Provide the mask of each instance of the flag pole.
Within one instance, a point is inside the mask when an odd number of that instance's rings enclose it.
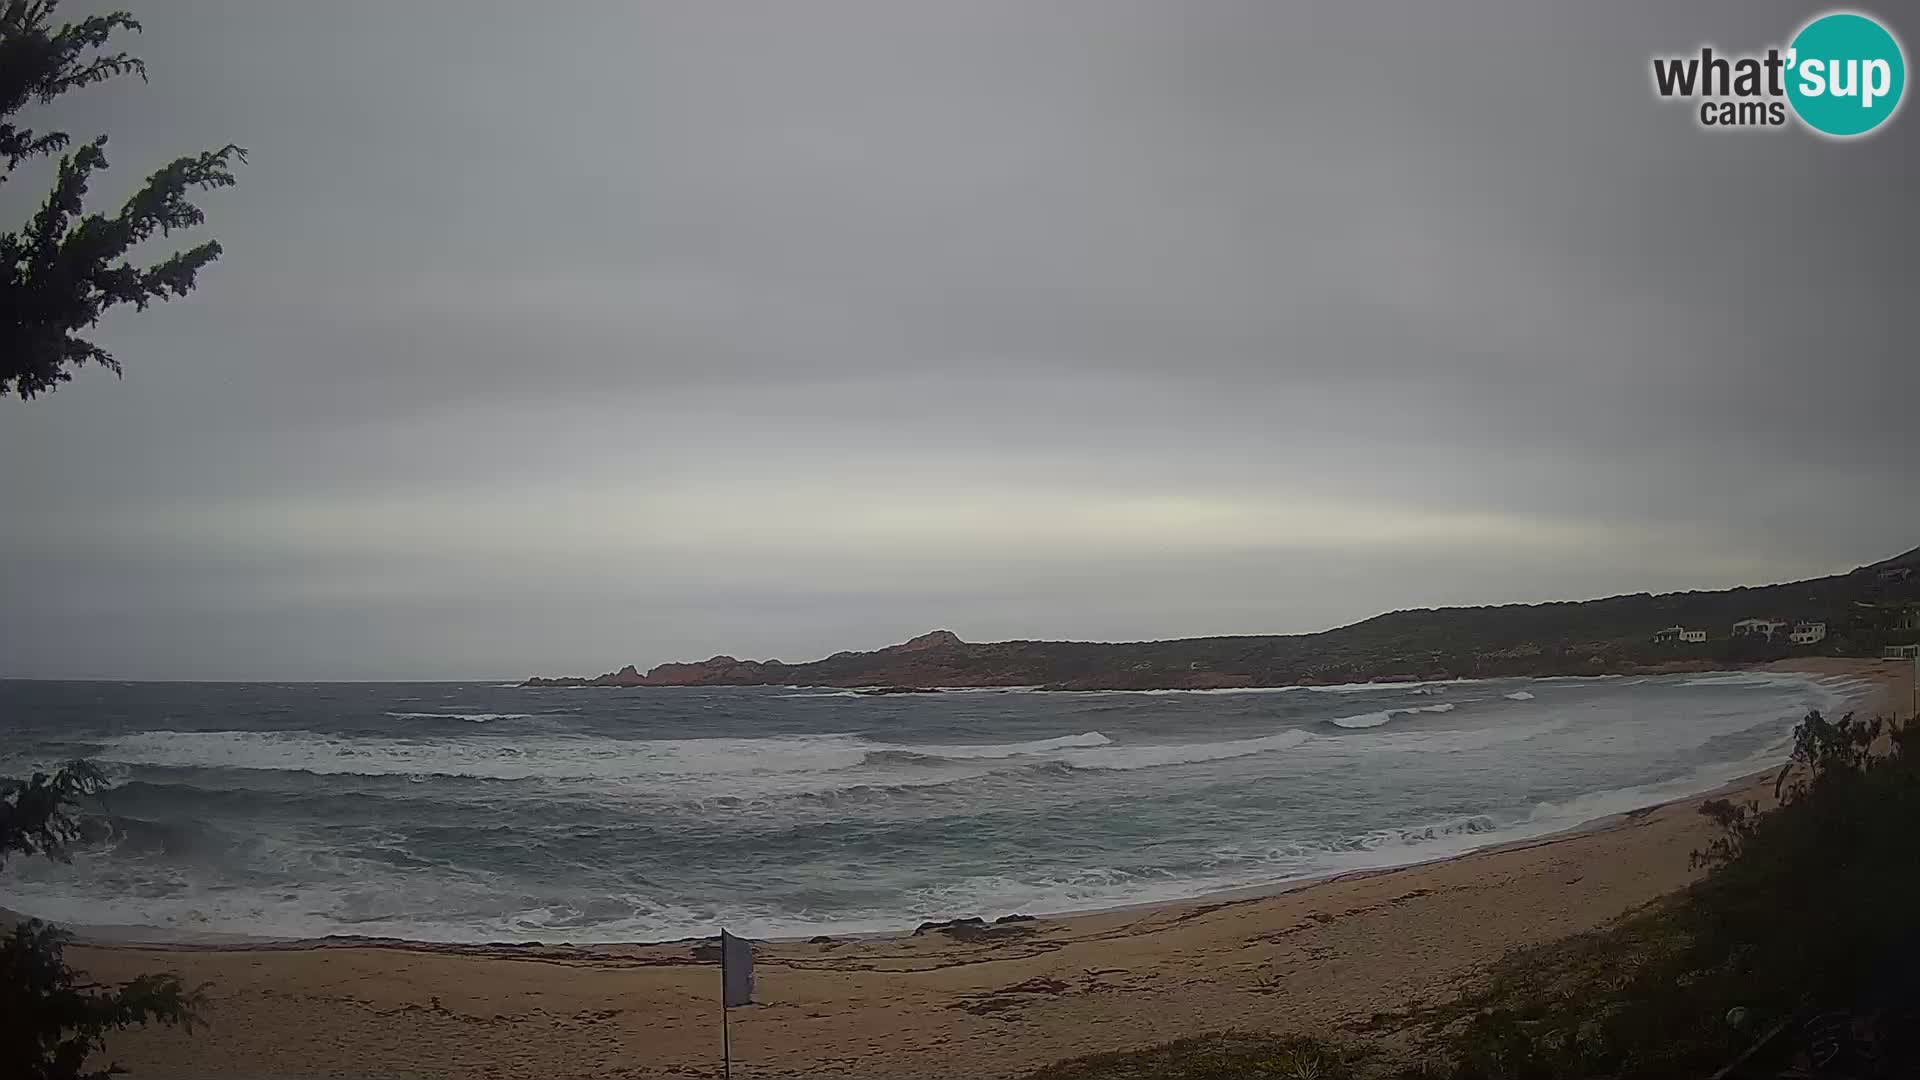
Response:
[[[726,935],[723,928],[720,935],[721,947],[722,986],[723,1054],[723,1080],[731,1080],[730,1041],[730,1029],[727,1002],[727,963],[725,943]]]

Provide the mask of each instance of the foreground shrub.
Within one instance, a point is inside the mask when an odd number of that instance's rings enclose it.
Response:
[[[26,920],[0,940],[0,1077],[23,1080],[97,1080],[119,1071],[117,1067],[85,1072],[89,1057],[102,1049],[108,1032],[151,1022],[193,1028],[201,995],[186,990],[175,975],[146,975],[114,988],[88,982],[64,963],[65,934],[36,920]],[[73,806],[83,797],[97,794],[105,785],[105,776],[91,763],[76,762],[53,773],[37,773],[25,780],[0,779],[0,869],[11,854],[35,854],[65,860],[79,829]]]

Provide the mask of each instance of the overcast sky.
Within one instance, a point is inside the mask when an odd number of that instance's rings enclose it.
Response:
[[[146,678],[448,678],[579,673],[727,653],[798,661],[947,626],[970,640],[1312,631],[1399,607],[1543,600],[1775,581],[1844,570],[1920,543],[1915,457],[1920,121],[1910,105],[1878,136],[1845,145],[1791,131],[1711,135],[1648,86],[1651,53],[1779,45],[1818,7],[1794,4],[1110,2],[498,3],[169,0],[137,4],[151,79],[95,86],[32,118],[113,137],[95,200],[112,206],[170,156],[234,141],[252,151],[238,188],[203,200],[226,254],[191,298],[102,324],[126,378],[89,368],[52,396],[0,404],[0,676]],[[0,188],[0,227],[14,227],[45,188],[46,167]]]

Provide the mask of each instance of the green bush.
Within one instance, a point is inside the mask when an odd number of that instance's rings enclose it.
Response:
[[[88,1058],[104,1048],[105,1034],[136,1024],[155,1022],[193,1029],[201,996],[172,975],[144,975],[114,988],[86,982],[64,962],[65,934],[36,920],[26,920],[0,940],[0,1077],[23,1080],[97,1080],[122,1070],[114,1065],[99,1071],[85,1071]],[[79,798],[99,793],[106,781],[98,768],[86,762],[75,762],[51,774],[37,773],[26,780],[0,779],[0,869],[10,854],[37,854],[64,860],[77,831],[73,808]]]

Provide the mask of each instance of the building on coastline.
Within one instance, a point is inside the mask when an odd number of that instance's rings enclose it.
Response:
[[[1684,643],[1690,643],[1697,644],[1706,642],[1708,638],[1707,630],[1701,629],[1683,629],[1679,635],[1679,640]]]
[[[1890,660],[1911,659],[1920,658],[1920,643],[1900,645],[1889,645],[1884,648],[1882,654],[1882,659]]]
[[[1677,625],[1657,630],[1652,637],[1652,643],[1659,644],[1678,640],[1685,632],[1685,628]]]
[[[1789,638],[1790,642],[1797,645],[1810,645],[1824,640],[1827,635],[1827,624],[1823,621],[1800,621],[1793,625]]]
[[[1733,623],[1732,636],[1736,638],[1749,637],[1759,637],[1771,642],[1777,636],[1788,632],[1789,625],[1786,621],[1761,618],[1750,618]]]

